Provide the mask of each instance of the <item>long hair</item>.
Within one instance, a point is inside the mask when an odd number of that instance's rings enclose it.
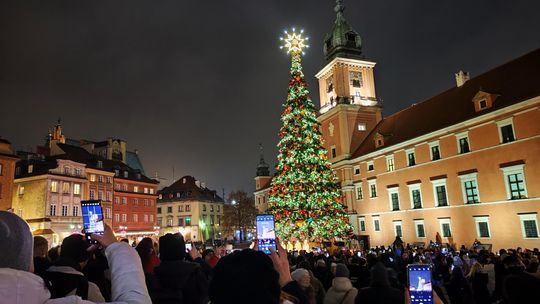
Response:
[[[154,249],[153,245],[153,241],[151,238],[145,237],[147,238],[143,238],[135,248],[139,255],[140,256],[143,267],[150,261],[150,255]]]

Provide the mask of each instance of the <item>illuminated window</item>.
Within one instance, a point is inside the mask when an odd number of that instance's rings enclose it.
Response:
[[[58,182],[56,181],[52,181],[51,184],[51,192],[57,193],[58,191]]]
[[[95,182],[96,180],[96,175],[95,174],[91,174],[90,177],[90,182]]]
[[[70,192],[70,184],[67,182],[63,182],[63,193],[65,194],[69,194]]]
[[[359,123],[358,126],[358,131],[366,131],[366,124],[364,123]]]
[[[74,195],[80,195],[81,193],[81,185],[77,183],[74,183],[74,187],[73,192]]]

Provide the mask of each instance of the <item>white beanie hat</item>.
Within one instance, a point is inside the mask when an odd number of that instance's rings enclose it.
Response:
[[[13,213],[5,211],[0,211],[0,268],[11,268],[26,271],[30,271],[33,259],[33,236],[27,223],[18,216]]]
[[[307,274],[309,275],[309,273],[306,269],[300,268],[298,269],[297,269],[291,273],[291,277],[294,278],[292,279],[298,282],[299,280]]]

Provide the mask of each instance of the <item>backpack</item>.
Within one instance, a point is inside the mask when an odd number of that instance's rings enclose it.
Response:
[[[41,276],[44,281],[46,286],[51,294],[51,299],[60,298],[67,296],[71,291],[76,290],[75,295],[79,296],[84,300],[88,300],[88,290],[89,286],[87,278],[81,275],[58,272],[49,271],[45,271]]]

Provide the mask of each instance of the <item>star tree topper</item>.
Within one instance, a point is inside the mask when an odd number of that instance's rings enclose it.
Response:
[[[281,49],[285,48],[287,50],[287,54],[291,53],[294,55],[302,54],[303,55],[305,54],[303,50],[310,47],[306,43],[308,39],[309,41],[309,37],[303,37],[304,29],[300,30],[300,32],[296,32],[295,28],[292,28],[292,33],[289,33],[286,29],[284,32],[285,36],[280,38],[281,41],[283,41],[284,45],[281,45],[280,48]]]

